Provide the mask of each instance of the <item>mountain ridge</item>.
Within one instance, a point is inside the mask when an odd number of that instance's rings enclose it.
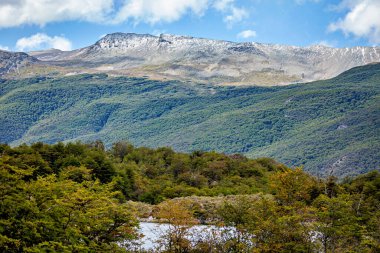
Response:
[[[30,65],[39,62],[39,60],[38,59],[34,57],[22,52],[12,52],[1,50],[0,51],[0,77],[3,75],[14,72],[18,72],[20,68],[27,67],[25,66]]]
[[[147,34],[123,33],[113,33],[105,36],[90,46],[71,51],[50,51],[30,52],[31,56],[35,57],[63,75],[74,73],[107,73],[111,75],[143,77],[147,77],[153,80],[177,80],[218,85],[230,85],[234,86],[245,85],[273,86],[307,82],[332,78],[353,67],[364,65],[374,62],[380,62],[380,47],[333,48],[317,45],[302,47],[251,42],[235,42],[166,34],[158,36]]]

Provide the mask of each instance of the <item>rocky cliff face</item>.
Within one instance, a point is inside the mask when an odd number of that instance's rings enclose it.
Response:
[[[39,52],[31,54],[41,60],[48,61],[53,65],[68,66],[75,66],[82,69],[119,74],[125,74],[135,76],[146,76],[156,79],[174,79],[221,84],[244,85],[282,85],[297,82],[305,82],[331,78],[353,67],[375,62],[380,62],[380,47],[333,48],[322,46],[298,47],[281,45],[254,43],[239,43],[165,34],[155,36],[146,34],[117,33],[107,35],[91,46],[69,52]]]
[[[25,53],[13,52],[4,51],[0,50],[0,76],[16,72],[16,73],[20,71],[23,68],[31,65],[38,62],[36,58],[32,57]]]

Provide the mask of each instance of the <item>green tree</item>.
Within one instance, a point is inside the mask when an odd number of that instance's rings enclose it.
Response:
[[[111,150],[111,154],[115,157],[119,159],[120,159],[121,162],[123,162],[125,156],[133,150],[133,145],[127,142],[125,142],[121,141],[123,142],[118,142],[114,143]]]
[[[315,231],[317,234],[316,238],[320,241],[323,252],[339,252],[352,250],[353,251],[358,250],[362,238],[366,233],[365,228],[359,224],[358,219],[355,215],[355,211],[353,208],[353,202],[350,195],[342,194],[331,198],[325,195],[321,195],[315,200],[313,204],[317,208],[316,214]]]
[[[28,179],[34,172],[34,168],[22,169],[8,164],[9,159],[2,156],[0,162],[1,184],[0,189],[1,193],[0,214],[0,251],[5,252],[39,252],[43,251],[50,252],[60,251],[65,252],[107,251],[112,248],[116,249],[121,248],[116,244],[135,238],[137,221],[127,204],[120,204],[116,197],[118,193],[113,191],[114,183],[102,184],[98,181],[89,181],[86,177],[78,178],[78,171],[88,173],[84,168],[74,168],[70,167],[62,171],[59,177],[51,175],[32,180]]]

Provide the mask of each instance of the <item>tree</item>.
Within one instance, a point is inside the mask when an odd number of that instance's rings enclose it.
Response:
[[[1,183],[0,189],[1,193],[0,214],[0,252],[39,252],[44,251],[51,252],[59,251],[64,252],[107,251],[112,248],[121,249],[117,244],[135,238],[137,221],[127,204],[120,204],[116,198],[117,192],[113,192],[114,183],[102,184],[98,181],[89,181],[86,177],[78,178],[77,171],[86,172],[84,168],[74,168],[70,167],[62,171],[59,177],[53,174],[48,176],[39,177],[35,180],[28,179],[33,173],[34,168],[22,169],[7,164],[9,160],[5,157],[1,157],[0,163]]]
[[[118,158],[122,163],[123,161],[125,156],[133,150],[133,145],[127,142],[115,142],[112,147],[111,152],[113,156]]]
[[[275,194],[276,199],[283,205],[292,205],[296,203],[303,204],[310,203],[312,199],[318,196],[318,187],[316,179],[310,175],[306,173],[300,168],[293,169],[288,169],[284,172],[278,172],[271,176],[270,181],[270,185],[273,190]]]
[[[360,226],[354,210],[352,200],[350,196],[346,194],[342,194],[338,196],[330,198],[329,196],[321,195],[314,201],[313,205],[317,208],[316,215],[317,220],[314,225],[314,229],[318,236],[316,238],[320,241],[322,249],[324,253],[331,252],[339,252],[359,249],[358,248],[361,238],[365,233],[365,227]]]
[[[188,252],[191,248],[191,242],[189,238],[191,234],[190,229],[193,225],[197,224],[197,220],[193,216],[189,210],[185,208],[186,204],[182,202],[177,202],[171,201],[159,205],[159,210],[157,214],[157,218],[161,219],[169,225],[169,226],[166,232],[160,235],[159,244],[160,249],[166,252],[174,252],[179,253]]]
[[[231,252],[312,252],[313,248],[311,231],[312,227],[307,224],[313,211],[306,207],[301,208],[297,206],[280,206],[272,196],[259,194],[255,198],[239,197],[235,202],[229,203],[225,203],[220,210],[220,213],[227,226],[234,226],[236,229],[235,237],[229,241],[230,246],[228,247]]]
[[[91,169],[93,176],[98,179],[103,183],[107,183],[111,181],[113,176],[115,176],[115,169],[113,165],[109,159],[107,157],[104,152],[97,150],[91,150],[87,152],[87,156],[84,159],[83,163],[87,168]]]

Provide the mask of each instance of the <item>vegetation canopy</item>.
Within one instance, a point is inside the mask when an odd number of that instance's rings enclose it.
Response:
[[[354,178],[347,178],[340,182],[333,177],[321,179],[312,176],[299,168],[291,169],[269,158],[249,159],[240,155],[228,155],[211,152],[176,153],[169,148],[152,149],[143,147],[136,148],[127,142],[116,142],[110,150],[105,150],[101,140],[89,144],[73,143],[48,145],[39,143],[12,148],[4,144],[0,146],[0,251],[5,252],[145,252],[133,246],[141,236],[138,232],[138,219],[151,216],[157,221],[168,223],[170,227],[166,234],[162,234],[158,242],[160,251],[169,252],[378,252],[380,248],[380,173],[376,171]],[[224,227],[210,237],[190,239],[191,227],[200,223]]]
[[[335,176],[342,178],[346,176],[364,173],[380,167],[379,139],[380,119],[379,100],[380,64],[373,64],[352,69],[333,79],[282,87],[227,87],[187,83],[176,81],[154,81],[140,78],[112,77],[105,74],[85,74],[58,78],[44,77],[36,77],[18,80],[0,80],[0,142],[16,145],[41,141],[51,143],[80,140],[86,142],[102,139],[107,147],[120,140],[128,140],[137,145],[152,147],[169,146],[179,152],[192,152],[196,150],[214,150],[230,154],[241,153],[251,157],[271,157],[283,163],[293,166],[304,166],[305,170],[319,176],[325,176],[333,168]]]

